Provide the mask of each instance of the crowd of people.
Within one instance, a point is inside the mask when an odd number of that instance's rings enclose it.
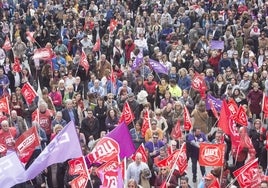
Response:
[[[61,0],[0,0],[0,98],[9,97],[10,113],[0,111],[0,141],[9,150],[14,150],[14,141],[30,127],[37,125],[43,146],[32,157],[32,161],[58,132],[70,121],[74,121],[84,153],[89,152],[98,140],[116,127],[121,117],[124,106],[127,102],[135,118],[128,126],[136,149],[144,143],[148,156],[148,163],[142,163],[140,154],[127,168],[127,187],[138,187],[141,182],[141,172],[148,168],[145,178],[150,182],[147,186],[160,187],[169,176],[168,187],[190,187],[189,183],[198,183],[197,169],[199,142],[222,143],[223,139],[226,147],[224,168],[214,168],[211,172],[207,172],[204,166],[199,167],[203,178],[199,187],[209,187],[209,183],[216,178],[220,179],[221,187],[226,187],[235,178],[227,174],[241,167],[250,159],[258,158],[260,172],[264,176],[267,166],[266,135],[267,128],[262,109],[263,97],[268,95],[268,2],[261,0],[237,0],[233,1],[205,0],[172,0],[160,1],[136,0],[132,1],[74,0],[67,1]],[[248,133],[254,148],[246,147],[238,153],[232,150],[230,137],[217,127],[217,120],[212,111],[207,109],[203,94],[191,88],[195,74],[201,75],[206,83],[206,94],[222,100],[232,100],[246,110],[248,122],[246,130],[237,125],[240,136]],[[175,173],[170,176],[171,169],[167,167],[158,167],[153,163],[167,157],[169,147],[180,148],[183,142],[187,142],[187,159],[192,161],[192,180],[188,176],[190,169],[182,176]],[[57,164],[52,166],[41,176],[32,182],[38,186],[60,187],[69,186],[62,172],[67,170],[66,164]],[[30,84],[39,94],[31,104],[27,103],[21,89],[26,84]],[[193,128],[189,131],[183,130],[185,107],[190,112]],[[179,120],[183,134],[180,140],[175,140],[169,135]],[[167,69],[168,74],[160,73],[148,63],[151,58]],[[39,49],[47,49],[51,53],[49,58],[40,58],[34,57]],[[143,134],[143,128],[145,113],[149,113],[150,128]],[[96,175],[92,173],[93,183],[88,186],[98,187],[101,183]],[[133,69],[138,56],[142,56],[142,61],[137,69]],[[264,180],[259,187],[268,187]],[[215,41],[223,45],[215,46]],[[81,58],[86,54],[86,60]]]

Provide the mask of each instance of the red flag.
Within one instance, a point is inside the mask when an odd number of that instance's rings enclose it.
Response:
[[[92,51],[95,52],[101,51],[100,50],[101,42],[99,37],[96,41],[96,42],[93,47]]]
[[[267,118],[268,116],[268,95],[267,97],[264,93],[263,95],[262,108],[262,110],[264,114],[264,118]]]
[[[248,135],[246,128],[247,127],[243,127],[239,128],[244,130],[240,130],[241,133],[239,139],[240,137],[239,150],[236,152],[240,152],[243,148],[247,148],[249,149],[249,153],[251,156],[255,156],[256,152],[251,140],[249,136]]]
[[[230,118],[235,119],[237,115],[238,109],[237,103],[232,99],[231,98],[228,102],[228,107],[230,114]]]
[[[235,121],[239,124],[245,126],[249,125],[248,124],[248,121],[246,112],[245,108],[241,105],[240,105],[236,114]]]
[[[22,69],[21,68],[19,57],[18,59],[17,56],[14,60],[14,63],[12,67],[12,70],[19,73],[19,71],[20,73]]]
[[[113,86],[116,87],[116,80],[113,69],[111,69],[111,75],[110,79]]]
[[[69,175],[73,176],[74,175],[87,174],[86,169],[87,171],[87,168],[84,162],[84,159],[82,155],[81,157],[68,161],[69,167]]]
[[[189,112],[186,106],[184,106],[184,130],[189,131],[192,127],[192,125]]]
[[[10,114],[9,101],[8,97],[4,97],[0,98],[0,107],[1,111],[7,114]]]
[[[182,134],[180,124],[180,119],[178,119],[176,124],[175,127],[174,126],[171,133],[171,137],[176,140],[182,137]]]
[[[2,47],[5,51],[8,51],[12,49],[12,45],[10,40],[8,36],[7,35],[4,43]]]
[[[49,60],[51,60],[53,56],[53,53],[51,49],[47,48],[41,48],[34,50],[33,60],[34,59]]]
[[[259,185],[261,181],[261,176],[259,172],[258,166],[258,159],[255,159],[245,164],[245,165],[233,172],[233,174],[237,180],[238,184],[239,182],[240,187],[246,188],[259,187]]]
[[[72,188],[85,188],[87,185],[88,180],[88,176],[86,174],[82,174],[80,175],[74,179],[70,182],[69,183],[71,187]]]
[[[119,145],[114,139],[107,137],[103,137],[96,145],[92,151],[92,152],[87,155],[88,158],[91,163],[98,162],[98,163],[102,163],[107,162],[114,158],[114,156],[118,156],[120,151],[120,149]]]
[[[268,151],[268,133],[266,133],[266,148]]]
[[[89,64],[87,58],[87,57],[84,51],[82,51],[82,52],[79,64],[81,66],[86,70],[87,73],[89,69]]]
[[[36,147],[40,145],[39,135],[38,135],[36,126],[33,126],[26,131],[16,140],[15,145],[16,150],[21,162],[26,163],[27,163],[30,158]]]
[[[0,143],[0,154],[3,156],[5,156],[7,151],[6,145]]]
[[[166,181],[165,179],[164,181],[160,186],[160,188],[167,188]]]
[[[186,170],[188,166],[188,163],[186,151],[186,144],[183,144],[181,148],[180,149],[180,150],[177,162],[176,163],[180,175],[183,175]]]
[[[36,96],[38,96],[36,92],[31,85],[27,82],[27,83],[24,84],[21,90],[21,92],[27,103],[29,105],[32,103]]]
[[[34,37],[34,33],[36,32],[32,32],[28,31],[26,33],[27,37],[26,37],[28,41],[32,42],[32,43],[36,42],[35,38]]]
[[[218,127],[222,129],[222,132],[223,130],[226,134],[230,134],[229,126],[227,126],[229,123],[230,112],[229,111],[226,100],[223,100],[222,105],[221,112],[220,110],[220,115],[218,123]]]
[[[219,119],[218,111],[216,109],[211,99],[209,102],[209,103],[211,110],[216,119]]]
[[[150,126],[150,121],[149,112],[147,109],[143,114],[143,121],[142,128],[141,133],[142,131],[142,136],[145,137],[145,134],[148,128],[149,130]]]
[[[137,149],[133,156],[131,157],[134,161],[135,160],[136,154],[139,153],[142,155],[142,161],[146,163],[147,163],[147,156],[143,142]]]
[[[203,76],[197,73],[196,72],[192,80],[191,85],[193,89],[199,92],[200,92],[201,97],[204,99],[206,96],[205,92],[206,92],[207,89],[205,81]]]
[[[118,124],[123,123],[121,122],[125,121],[126,125],[129,125],[135,118],[133,113],[127,101],[126,103],[125,101],[121,116],[119,120]]]
[[[113,31],[114,31],[118,24],[117,20],[113,19],[111,19],[110,21],[109,30],[111,34]]]
[[[199,164],[202,166],[223,166],[224,162],[225,144],[216,144],[204,143],[200,143],[199,156]]]
[[[210,188],[220,188],[220,184],[217,178],[207,187]]]

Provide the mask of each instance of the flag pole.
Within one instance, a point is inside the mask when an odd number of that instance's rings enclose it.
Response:
[[[88,171],[87,165],[85,159],[85,158],[86,157],[82,156],[84,164],[86,168],[86,172],[88,179],[90,182],[91,187],[93,187],[92,181],[90,175]]]

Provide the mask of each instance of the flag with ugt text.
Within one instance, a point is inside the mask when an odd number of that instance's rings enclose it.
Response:
[[[26,131],[16,140],[15,144],[15,148],[19,157],[21,162],[26,163],[27,163],[30,158],[36,147],[40,145],[40,141],[36,126],[33,126]]]
[[[199,164],[202,166],[223,166],[224,162],[225,144],[216,144],[204,143],[200,143],[199,156]]]
[[[241,105],[240,105],[236,114],[236,116],[234,120],[235,120],[235,122],[243,126],[247,126],[248,124],[248,119],[245,108]]]
[[[101,188],[116,188],[123,187],[123,179],[120,166],[121,168],[121,166],[118,160],[117,159],[119,158],[114,158],[112,159],[101,166],[96,170],[98,175],[102,182]]]
[[[86,188],[88,182],[88,178],[87,174],[80,174],[79,176],[74,179],[70,182],[69,181],[69,185],[72,187],[70,188]]]
[[[119,120],[119,124],[123,122],[127,123],[125,124],[128,125],[135,119],[135,117],[128,103],[129,102],[125,102],[123,108],[121,116]]]
[[[142,161],[146,163],[147,163],[147,156],[145,148],[143,142],[137,149],[133,156],[131,157],[133,161],[135,160],[137,152],[138,154],[139,152],[142,156]]]
[[[203,76],[197,73],[196,73],[193,78],[191,82],[191,86],[194,90],[198,91],[203,99],[207,98],[206,97],[206,89],[207,89],[205,81]]]
[[[28,105],[32,104],[32,103],[37,95],[37,93],[34,89],[29,83],[30,82],[26,82],[23,86],[21,90],[21,93],[25,99],[25,100]]]
[[[72,159],[68,161],[69,167],[69,172],[68,170],[69,175],[73,176],[74,175],[87,174],[87,168],[84,161],[84,157],[82,156],[74,159]]]
[[[41,153],[29,167],[26,171],[26,175],[28,180],[30,180],[34,178],[41,172],[49,166],[53,164],[65,162],[67,159],[76,158],[82,156],[82,153],[79,139],[78,138],[76,129],[73,121],[70,121],[54,138],[45,148]]]
[[[190,115],[188,110],[186,106],[184,106],[184,130],[189,131],[192,127],[192,125]]]
[[[176,140],[182,137],[182,135],[180,123],[180,119],[178,119],[176,124],[173,128],[171,132],[171,137]]]
[[[258,159],[257,159],[250,161],[245,164],[245,165],[233,172],[233,174],[240,186],[240,187],[247,188],[259,187],[259,185],[261,181],[261,174],[259,173],[258,164]]]
[[[12,49],[12,45],[10,40],[8,36],[6,36],[6,38],[2,48],[6,51],[8,51]]]
[[[53,51],[52,53],[51,49],[47,48],[39,48],[40,49],[36,49],[34,52],[33,59],[47,60],[51,60],[53,57]]]
[[[89,64],[87,58],[87,57],[84,51],[82,51],[82,52],[79,64],[81,66],[86,70],[87,73],[89,69]]]
[[[167,75],[168,73],[168,69],[163,65],[159,62],[152,59],[149,59],[149,62],[148,62],[151,68],[157,73],[162,73]]]
[[[5,113],[6,114],[10,114],[9,101],[8,97],[2,97],[0,100],[0,107],[1,111]]]
[[[143,137],[145,137],[145,134],[148,128],[149,130],[150,126],[150,121],[149,112],[150,111],[146,110],[145,111],[143,114],[143,120],[141,132]]]
[[[25,172],[25,170],[16,153],[14,152],[4,157],[0,158],[0,180],[1,188],[9,188],[15,185],[26,181]]]

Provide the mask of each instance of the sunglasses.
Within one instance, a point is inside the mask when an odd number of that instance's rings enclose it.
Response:
[[[166,171],[167,169],[166,168],[162,168],[161,171]]]

